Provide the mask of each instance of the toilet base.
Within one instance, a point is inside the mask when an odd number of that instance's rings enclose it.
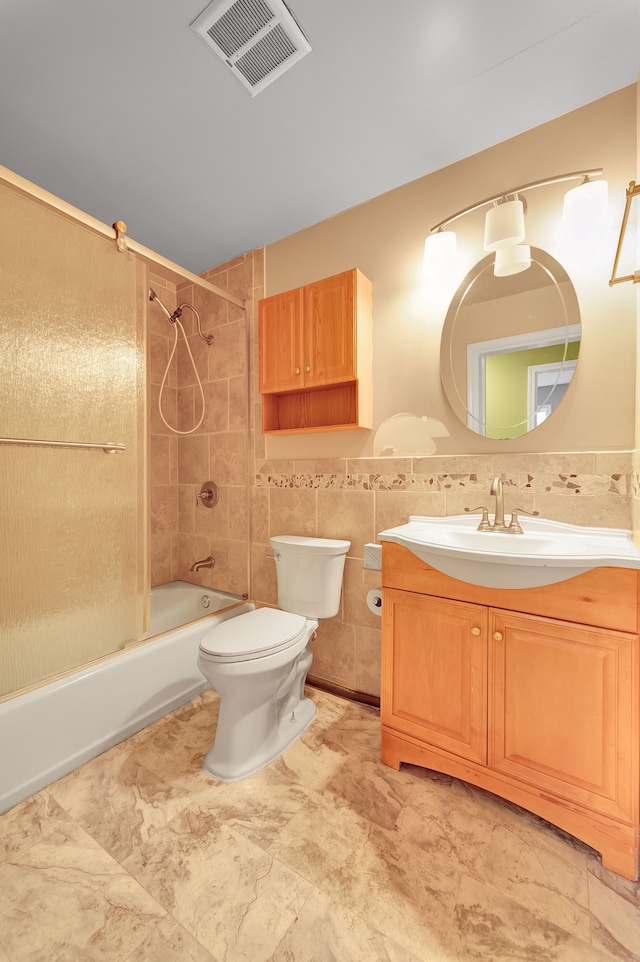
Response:
[[[297,704],[294,711],[279,721],[270,735],[261,745],[255,746],[246,765],[234,768],[233,773],[216,750],[216,740],[206,755],[202,765],[203,771],[210,777],[222,782],[235,782],[243,780],[259,771],[277,758],[288,747],[303,734],[316,717],[317,711],[315,703],[304,695]]]

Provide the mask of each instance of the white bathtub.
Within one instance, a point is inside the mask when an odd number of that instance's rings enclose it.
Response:
[[[152,633],[142,642],[99,662],[0,703],[0,813],[197,696],[209,687],[197,667],[197,654],[202,635],[213,625],[255,607],[234,596],[179,581],[152,589]]]

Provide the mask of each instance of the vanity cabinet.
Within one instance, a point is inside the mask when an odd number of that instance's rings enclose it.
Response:
[[[357,268],[259,301],[259,390],[263,397],[263,432],[267,434],[288,434],[372,427],[371,355],[372,351],[372,307],[371,284]]]
[[[532,589],[489,589],[466,584],[435,571],[402,546],[383,543],[382,761],[396,769],[405,761],[450,774],[489,790],[551,821],[601,852],[604,866],[636,880],[640,850],[640,700],[638,614],[638,571],[603,567],[558,584]]]

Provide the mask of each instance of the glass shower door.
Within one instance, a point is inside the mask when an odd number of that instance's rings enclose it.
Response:
[[[4,185],[0,185],[0,330],[0,542],[0,697],[106,655],[141,637],[145,590],[144,471],[144,359],[140,268],[133,254],[118,251],[115,243]],[[11,443],[18,441],[119,445],[123,449],[106,454],[103,448]]]

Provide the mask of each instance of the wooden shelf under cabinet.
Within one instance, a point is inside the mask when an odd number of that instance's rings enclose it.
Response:
[[[293,434],[362,429],[370,429],[372,425],[372,385],[371,381],[372,327],[371,283],[356,269],[259,301],[259,387],[263,403],[263,434]]]
[[[382,761],[397,769],[403,761],[455,776],[504,797],[566,830],[601,852],[604,866],[628,878],[638,879],[640,852],[640,706],[639,571],[604,567],[553,585],[530,589],[493,589],[464,584],[431,568],[402,546],[383,543],[382,689],[381,693]]]

